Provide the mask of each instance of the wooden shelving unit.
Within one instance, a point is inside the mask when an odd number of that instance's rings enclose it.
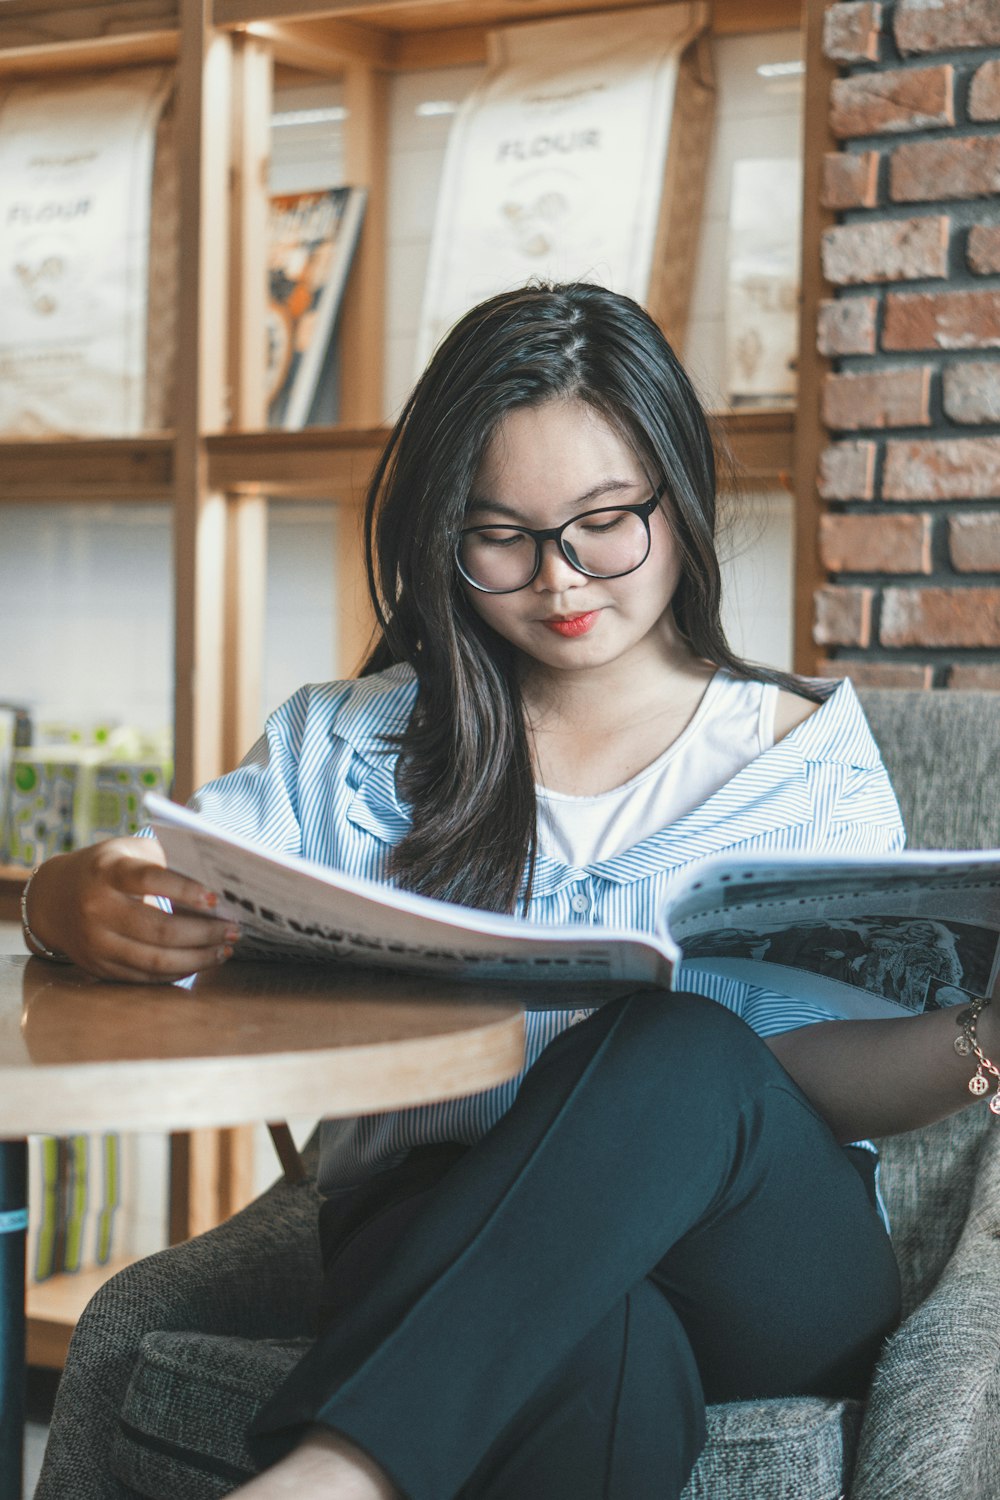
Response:
[[[332,501],[354,517],[385,435],[381,410],[385,262],[387,81],[393,71],[485,60],[487,28],[547,16],[622,9],[636,0],[214,0],[6,0],[0,10],[0,79],[168,61],[177,70],[176,125],[180,179],[176,418],[174,431],[133,438],[0,443],[0,503],[157,502],[173,508],[175,562],[175,761],[178,798],[229,766],[259,731],[260,632],[255,626],[266,547],[266,503],[272,495]],[[339,356],[352,377],[343,383],[342,426],[291,433],[264,430],[263,296],[268,134],[274,71],[277,64],[342,80],[346,108],[346,178],[368,190],[366,220],[346,293]],[[172,1175],[172,1231],[175,1238],[202,1231],[246,1200],[251,1184],[248,1132],[210,1132],[178,1139]],[[729,444],[745,473],[755,480],[782,480],[795,469],[793,411],[746,411],[720,419]],[[347,525],[336,563],[342,672],[353,670],[370,631],[355,526]],[[714,0],[712,25],[719,36],[784,29],[800,24],[803,0]],[[56,1288],[33,1294],[34,1338],[53,1351],[52,1322],[71,1323],[79,1293],[69,1290],[66,1315],[37,1310],[60,1305]],[[15,910],[23,873],[0,869],[0,915]]]

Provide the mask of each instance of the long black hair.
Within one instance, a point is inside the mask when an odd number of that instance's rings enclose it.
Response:
[[[394,850],[389,871],[402,886],[444,899],[508,913],[529,897],[535,850],[534,778],[514,651],[469,605],[456,570],[455,545],[483,453],[507,412],[557,398],[576,398],[599,412],[629,442],[654,485],[666,480],[665,507],[680,560],[680,579],[671,604],[677,631],[695,655],[742,678],[771,681],[803,691],[797,679],[740,661],[727,644],[720,617],[721,579],[715,541],[717,521],[715,456],[706,418],[685,372],[659,328],[637,303],[594,284],[536,285],[492,297],[466,314],[441,344],[402,412],[372,479],[365,514],[367,572],[379,633],[361,672],[365,675],[408,661],[418,677],[418,694],[410,723],[398,741],[397,788],[412,810],[412,828]]]

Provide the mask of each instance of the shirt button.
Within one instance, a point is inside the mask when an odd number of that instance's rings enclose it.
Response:
[[[589,897],[582,893],[577,893],[571,897],[570,905],[574,911],[581,914],[589,911],[591,903]]]

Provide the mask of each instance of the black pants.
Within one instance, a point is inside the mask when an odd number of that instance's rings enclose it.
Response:
[[[704,1442],[704,1403],[784,1395],[862,1394],[884,1336],[898,1318],[899,1286],[894,1256],[859,1169],[763,1043],[741,1020],[702,997],[646,990],[604,1007],[554,1040],[529,1072],[510,1111],[474,1148],[415,1153],[409,1174],[396,1172],[335,1219],[329,1328],[258,1417],[254,1430],[262,1457],[273,1459],[311,1422],[334,1428],[374,1457],[409,1500],[665,1500],[680,1493]]]

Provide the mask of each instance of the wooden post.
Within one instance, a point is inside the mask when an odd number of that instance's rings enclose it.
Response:
[[[266,427],[266,336],[268,187],[273,86],[273,66],[270,46],[245,32],[234,37],[228,361],[231,380],[231,425],[239,432]],[[222,745],[222,760],[225,770],[236,765],[259,734],[264,641],[267,541],[267,499],[262,494],[227,496],[227,528]]]
[[[817,470],[826,435],[820,419],[822,378],[830,366],[816,349],[818,303],[830,293],[821,268],[821,236],[835,216],[820,206],[822,155],[837,145],[829,128],[829,91],[837,70],[823,55],[824,0],[805,0],[803,11],[803,54],[806,66],[805,81],[801,287],[794,481],[795,574],[794,587],[794,670],[807,675],[815,673],[818,654],[813,640],[814,594],[825,578],[819,556],[818,539],[821,504],[817,489]]]
[[[226,328],[230,239],[231,126],[234,73],[231,40],[210,27],[210,0],[180,0],[181,42],[178,63],[177,123],[180,189],[180,225],[174,511],[176,644],[175,671],[175,797],[184,801],[198,785],[220,773],[224,766],[225,640],[228,547],[226,497],[209,489],[204,435],[227,427],[232,413]],[[252,1175],[251,1134],[245,1131],[200,1131],[172,1137],[170,1235],[175,1241],[209,1230],[248,1197]]]
[[[344,297],[340,327],[340,421],[347,426],[375,426],[382,420],[385,275],[387,140],[386,115],[388,75],[360,61],[347,66],[344,79],[344,100],[347,113],[345,132],[345,171],[347,184],[367,189],[365,217]]]
[[[346,107],[345,172],[348,184],[367,189],[365,218],[344,297],[339,336],[340,420],[346,426],[376,426],[382,421],[385,276],[388,76],[365,62],[351,62],[345,70],[344,98]],[[337,672],[350,676],[357,668],[369,643],[373,622],[367,599],[360,528],[361,496],[353,491],[350,496],[338,496],[337,551],[334,560],[337,619]]]
[[[228,401],[224,328],[226,301],[231,46],[227,36],[213,33],[209,23],[210,0],[182,0],[177,113],[180,237],[174,478],[175,607],[176,615],[175,700],[175,795],[181,800],[221,769],[223,600],[225,580],[225,505],[221,496],[209,494],[203,433],[225,427]]]

